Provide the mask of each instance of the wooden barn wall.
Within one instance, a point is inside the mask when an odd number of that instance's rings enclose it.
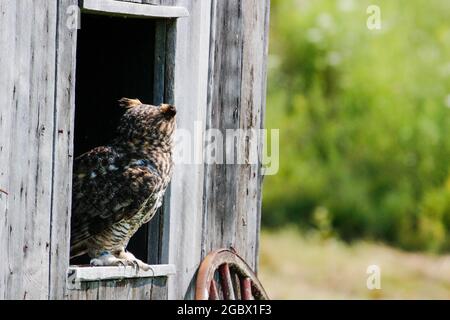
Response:
[[[70,199],[73,143],[74,83],[76,44],[76,31],[67,27],[68,6],[77,4],[78,0],[0,0],[0,219],[0,252],[4,253],[0,267],[0,299],[126,298],[193,298],[196,271],[201,261],[210,250],[232,246],[256,269],[260,218],[260,194],[262,178],[259,165],[205,165],[201,163],[177,164],[171,186],[167,218],[171,229],[164,240],[166,244],[161,262],[175,264],[178,273],[168,280],[168,294],[165,279],[157,279],[85,284],[85,291],[66,291],[66,275],[68,264],[70,225]],[[127,0],[131,2],[184,6],[190,11],[190,17],[179,19],[176,25],[176,33],[169,33],[168,43],[175,46],[176,54],[170,63],[174,69],[168,71],[174,80],[173,87],[166,89],[165,98],[177,105],[179,128],[186,129],[191,133],[197,147],[195,151],[201,154],[203,146],[202,132],[208,128],[229,129],[262,128],[265,99],[265,70],[267,50],[269,0]],[[248,150],[248,141],[237,145],[237,149]]]
[[[263,128],[266,86],[266,62],[268,50],[268,33],[270,0],[214,0],[212,7],[212,20],[207,120],[207,129],[212,128],[220,129],[225,136],[227,129],[258,129]],[[253,142],[257,149],[257,153],[261,155],[263,142],[258,134],[235,143],[234,152],[240,151],[244,153],[245,164],[231,165],[205,165],[205,186],[204,229],[202,255],[221,247],[232,247],[256,270],[257,262],[260,222],[261,192],[262,180],[260,163],[250,164],[250,150]]]
[[[96,281],[82,283],[80,289],[76,290],[70,290],[68,293],[71,300],[167,300],[167,277],[156,277],[154,278],[143,278],[120,280]]]
[[[70,223],[72,179],[73,145],[75,93],[76,43],[77,29],[67,27],[69,15],[74,12],[68,8],[74,8],[78,4],[78,0],[58,0],[58,10],[56,48],[57,52],[56,59],[56,78],[54,124],[53,177],[53,186],[54,194],[52,198],[51,225],[51,232],[49,294],[49,299],[62,299],[67,297],[66,285],[67,271],[69,265],[70,245]]]
[[[70,233],[69,223],[73,118],[74,59],[76,30],[69,29],[66,25],[67,17],[66,10],[69,5],[76,4],[77,0],[1,0],[0,6],[0,188],[9,194],[0,193],[0,248],[2,255],[0,266],[0,299],[32,299],[63,298],[68,260],[68,241]]]
[[[226,129],[258,129],[263,127],[263,117],[265,105],[266,65],[268,46],[269,0],[171,0],[167,1],[162,0],[161,4],[186,6],[190,13],[189,19],[180,19],[177,23],[177,41],[175,65],[175,94],[174,99],[179,111],[178,120],[179,128],[187,129],[193,136],[197,130],[220,129],[225,135]],[[176,166],[170,190],[170,233],[168,262],[177,265],[177,275],[169,279],[169,298],[194,298],[195,276],[199,265],[209,251],[224,247],[234,247],[256,270],[257,262],[260,220],[262,175],[259,163],[252,165],[217,165],[193,164]],[[258,154],[262,152],[262,142],[258,136],[235,146],[245,153],[249,150],[249,142],[257,142]],[[204,141],[201,135],[200,147],[192,152],[204,152]]]
[[[2,255],[0,266],[0,299],[46,299],[49,294],[49,268],[51,252],[51,228],[50,213],[52,209],[53,188],[52,181],[54,167],[52,158],[54,147],[53,133],[55,125],[54,113],[55,105],[55,78],[57,1],[34,0],[2,0],[0,5],[0,188],[9,194],[0,194],[0,251]]]

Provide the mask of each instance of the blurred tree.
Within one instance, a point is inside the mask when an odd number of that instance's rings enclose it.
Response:
[[[280,172],[274,176],[268,176],[264,187],[263,222],[265,226],[274,227],[293,223],[304,228],[317,228],[317,212],[326,212],[332,231],[347,240],[363,237],[385,241],[409,249],[450,250],[449,160],[450,156],[450,26],[448,16],[450,1],[422,0],[377,1],[381,11],[381,30],[368,30],[366,9],[372,1],[332,0],[272,0],[271,27],[271,45],[269,61],[269,88],[266,124],[267,128],[280,128]]]

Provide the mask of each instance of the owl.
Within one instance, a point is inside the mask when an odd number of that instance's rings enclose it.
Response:
[[[173,166],[172,159],[176,108],[168,103],[157,106],[142,104],[139,100],[123,98],[118,103],[127,110],[120,121],[115,138],[107,145],[97,147],[76,158],[74,162],[70,252],[71,258],[88,253],[92,266],[105,266],[132,265],[144,270],[150,267],[126,250],[129,240],[142,225],[150,221],[162,203],[163,196],[171,178]]]

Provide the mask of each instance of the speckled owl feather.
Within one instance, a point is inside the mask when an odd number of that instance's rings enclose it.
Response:
[[[164,103],[160,107],[143,104],[138,100],[122,98],[119,102],[127,110],[121,120],[117,132],[117,137],[107,145],[95,148],[75,159],[74,165],[71,231],[71,257],[89,253],[92,265],[106,265],[133,264],[146,269],[147,265],[125,250],[129,240],[142,224],[148,222],[154,215],[161,204],[163,196],[171,177],[173,165],[172,155],[176,108]]]

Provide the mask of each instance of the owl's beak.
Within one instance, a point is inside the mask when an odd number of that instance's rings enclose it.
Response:
[[[160,107],[161,112],[165,115],[166,118],[173,118],[176,114],[176,110],[175,106],[168,104],[161,104]]]

